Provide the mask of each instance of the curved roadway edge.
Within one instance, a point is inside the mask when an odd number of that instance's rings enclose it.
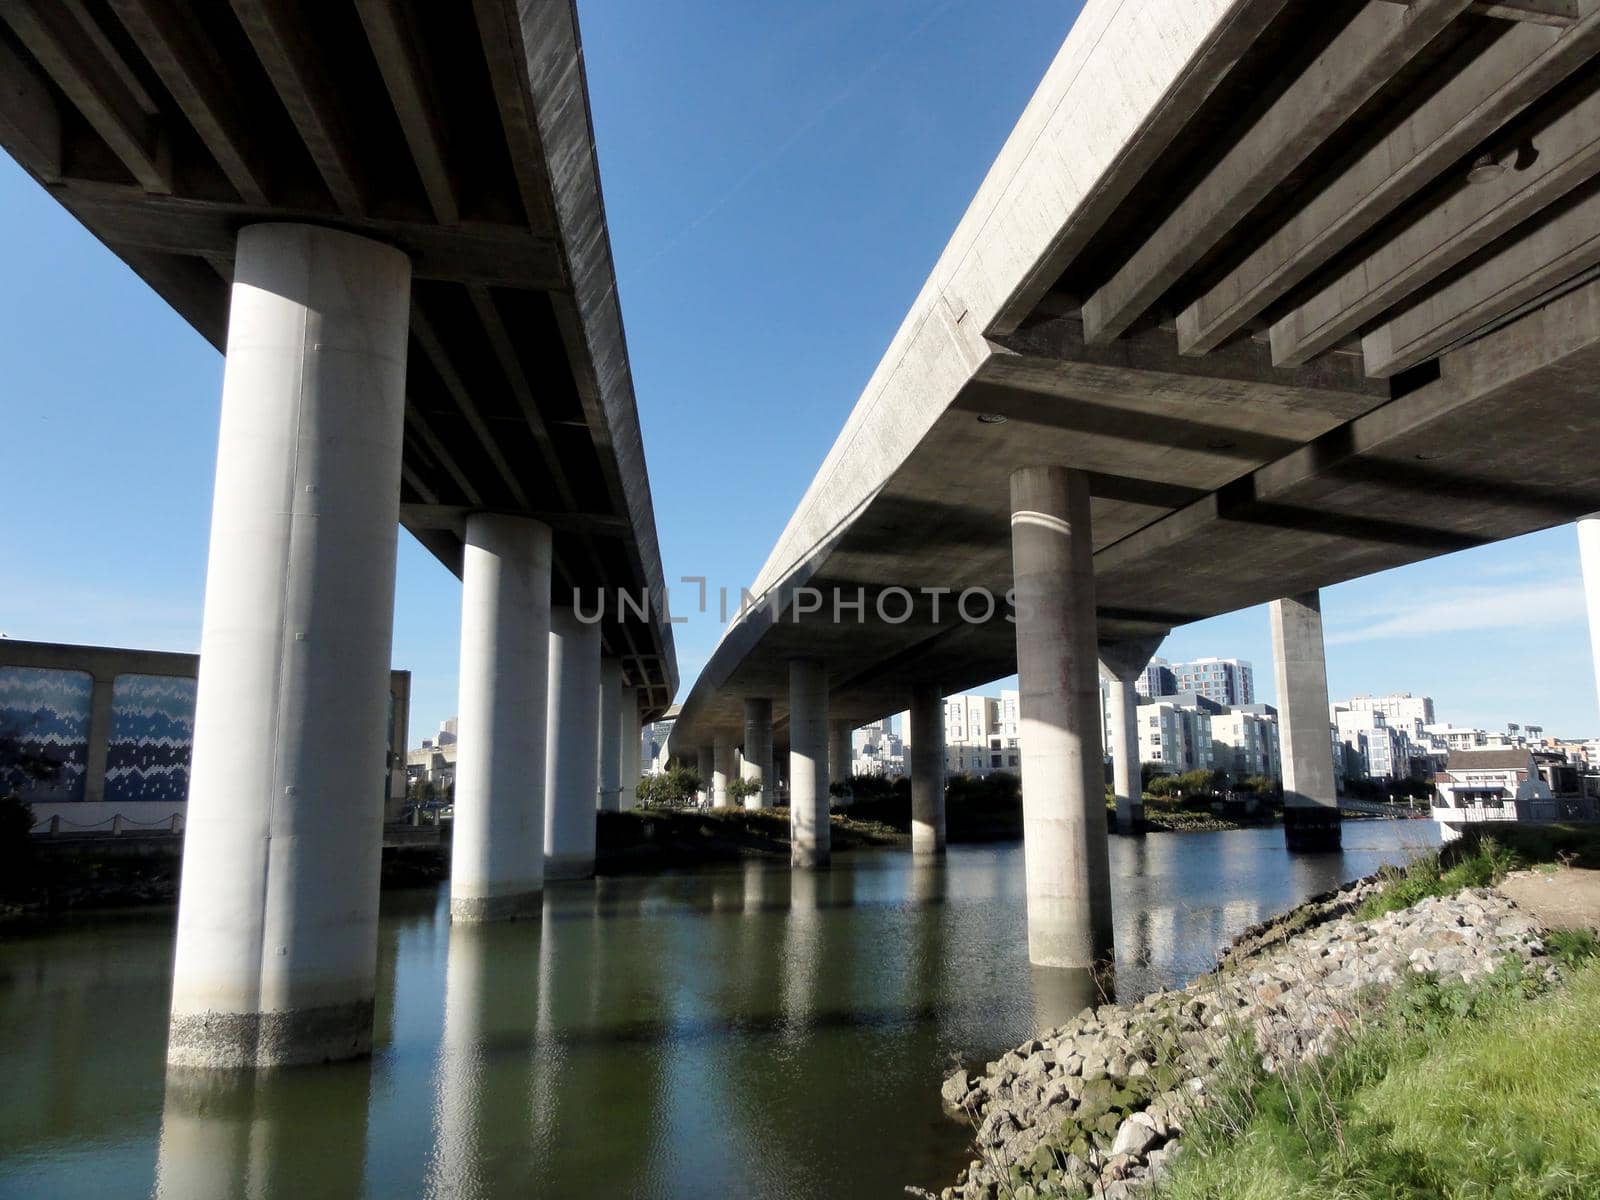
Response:
[[[1089,0],[990,170],[751,589],[758,602],[729,625],[684,703],[675,729],[681,746],[694,739],[696,715],[768,629],[794,589],[804,585],[840,537],[996,351],[985,335],[1009,332],[1169,143],[1185,119],[1248,46],[1256,30],[1283,7],[1284,0]]]

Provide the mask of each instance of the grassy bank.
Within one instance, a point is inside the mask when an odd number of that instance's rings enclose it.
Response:
[[[1418,857],[1404,868],[1386,867],[1382,871],[1384,890],[1364,902],[1356,913],[1362,920],[1405,909],[1427,897],[1451,895],[1464,888],[1493,886],[1514,870],[1530,867],[1567,864],[1583,867],[1600,867],[1600,828],[1582,825],[1525,825],[1496,825],[1492,832],[1475,831],[1435,853]]]
[[[1600,1103],[1600,966],[1592,934],[1552,934],[1549,947],[1568,967],[1562,982],[1543,990],[1519,968],[1509,964],[1480,984],[1440,984],[1429,977],[1413,976],[1332,1055],[1268,1077],[1246,1049],[1246,1033],[1231,1043],[1227,1081],[1187,1123],[1184,1148],[1156,1193],[1166,1200],[1492,1200],[1587,1200],[1600,1193]]]

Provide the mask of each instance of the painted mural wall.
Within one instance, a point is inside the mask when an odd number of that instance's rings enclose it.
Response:
[[[195,712],[196,680],[188,678],[134,674],[117,675],[113,689],[113,708],[107,758],[105,797],[107,802],[185,802],[187,798]]]
[[[16,793],[27,803],[83,800],[93,680],[87,672],[9,666],[0,668],[0,794]]]

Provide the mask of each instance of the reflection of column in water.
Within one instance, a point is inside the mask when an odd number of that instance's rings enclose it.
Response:
[[[370,1061],[273,1073],[172,1070],[167,1074],[154,1190],[155,1200],[268,1200],[281,1196],[355,1196],[362,1193],[366,1146]]]
[[[536,1044],[531,1086],[538,1151],[538,1179],[510,1179],[507,1195],[636,1195],[652,1192],[656,1157],[663,1152],[663,1043],[672,1024],[672,990],[664,984],[663,961],[692,958],[699,941],[679,936],[684,929],[698,933],[709,919],[710,893],[691,879],[688,912],[679,904],[641,920],[640,899],[660,893],[660,881],[604,879],[591,883],[547,890],[539,959],[539,991]]]
[[[821,955],[823,914],[818,909],[833,872],[795,869],[789,873],[789,909],[784,944],[783,1013],[792,1035],[801,1031],[814,1016],[816,978]]]
[[[1339,849],[1316,853],[1297,853],[1288,855],[1294,892],[1294,897],[1286,898],[1291,904],[1337,888],[1347,879],[1345,856]]]
[[[375,1053],[393,1044],[396,981],[400,930],[403,923],[414,923],[419,915],[407,910],[404,921],[392,912],[380,913],[377,942],[375,1013],[373,1044]]]
[[[946,855],[919,855],[913,857],[909,873],[907,897],[910,905],[913,925],[910,947],[913,958],[908,978],[911,990],[906,1002],[916,1011],[942,1012],[944,998],[950,990],[953,972],[947,970],[944,959],[946,942],[945,923],[947,888]]]
[[[1034,1007],[1036,1035],[1043,1036],[1046,1032],[1066,1023],[1086,1007],[1094,1006],[1114,998],[1109,990],[1109,975],[1103,984],[1090,969],[1051,968],[1030,964],[1030,976]]]
[[[484,1162],[504,1157],[508,1149],[531,1142],[530,1101],[533,1047],[531,1033],[538,989],[539,928],[533,921],[498,923],[455,923],[449,933],[444,1024],[435,1079],[435,1148],[428,1178],[430,1195],[455,1198],[485,1194],[492,1184],[483,1171]]]

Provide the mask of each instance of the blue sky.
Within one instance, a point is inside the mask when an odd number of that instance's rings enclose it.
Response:
[[[585,56],[612,239],[667,576],[703,575],[734,589],[753,578],[1067,30],[1077,6],[1054,0],[872,0],[781,6],[659,0],[580,0]],[[13,637],[191,650],[198,646],[222,359],[10,161],[0,155],[0,345],[5,517],[0,523],[0,632]],[[1331,694],[1407,690],[1434,695],[1441,719],[1492,727],[1531,722],[1570,736],[1600,732],[1574,535],[1570,526],[1325,590]],[[454,711],[460,584],[402,533],[393,661],[414,672],[413,742]],[[1266,610],[1255,609],[1176,630],[1161,652],[1172,659],[1214,654],[1253,660],[1264,699],[1273,699]],[[675,628],[686,687],[721,630],[714,614]]]

